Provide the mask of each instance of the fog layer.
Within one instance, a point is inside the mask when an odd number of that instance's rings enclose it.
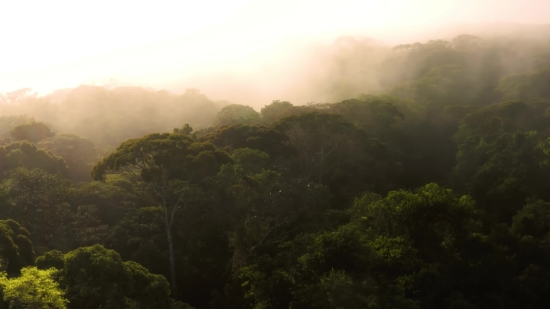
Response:
[[[162,1],[150,4],[121,1],[115,4],[101,1],[76,3],[59,0],[47,3],[36,1],[2,3],[0,7],[5,16],[0,22],[0,33],[5,47],[0,53],[0,91],[6,92],[26,87],[31,88],[43,95],[60,88],[73,88],[81,84],[102,84],[104,79],[115,79],[119,86],[146,86],[157,90],[166,89],[181,94],[188,88],[197,88],[214,100],[223,99],[259,107],[273,99],[282,98],[301,104],[313,100],[323,100],[314,92],[305,92],[304,88],[311,88],[310,75],[317,75],[320,64],[325,65],[327,51],[339,37],[371,38],[390,46],[437,38],[450,40],[454,36],[465,33],[477,35],[480,31],[488,34],[520,32],[531,35],[533,31],[529,26],[508,24],[503,27],[502,22],[540,24],[548,23],[549,4],[545,1],[498,1],[494,0],[476,1],[433,0],[375,2],[371,1],[254,1],[248,0],[191,2],[187,1]]]

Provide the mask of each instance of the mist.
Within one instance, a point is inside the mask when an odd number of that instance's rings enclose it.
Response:
[[[218,12],[197,25],[178,34],[176,21],[163,21],[167,32],[154,33],[158,28],[141,25],[132,31],[131,25],[138,22],[136,16],[127,19],[117,15],[123,7],[114,7],[105,15],[106,21],[95,32],[77,18],[78,10],[64,12],[76,26],[72,36],[38,31],[53,41],[33,41],[37,34],[30,33],[23,19],[18,20],[22,35],[29,34],[29,38],[18,37],[12,31],[0,61],[4,65],[0,72],[0,89],[4,92],[0,115],[29,117],[46,123],[55,131],[76,133],[92,139],[100,147],[114,147],[128,138],[135,138],[151,132],[166,132],[187,123],[196,129],[206,129],[212,125],[218,112],[228,104],[248,105],[258,111],[275,100],[287,101],[297,106],[318,103],[332,103],[367,95],[389,94],[406,99],[423,100],[409,89],[403,92],[403,86],[425,73],[419,71],[427,59],[414,57],[414,51],[403,51],[403,46],[423,45],[430,46],[430,42],[445,42],[450,45],[444,53],[457,53],[456,39],[464,35],[480,39],[480,49],[461,63],[474,93],[495,89],[500,78],[509,74],[529,72],[544,64],[544,56],[549,47],[550,25],[517,22],[543,20],[539,13],[546,8],[541,2],[534,1],[529,5],[520,5],[511,1],[498,4],[475,5],[471,3],[439,2],[419,1],[418,6],[408,3],[396,8],[390,6],[347,2],[343,7],[325,3],[315,10],[314,3],[301,2],[297,5],[283,2],[279,5],[250,2],[238,3],[225,14]],[[136,5],[134,9],[145,18],[147,8],[158,13],[162,9]],[[346,21],[362,16],[361,9],[374,19],[367,21]],[[129,24],[120,29],[114,24],[119,18]],[[202,5],[195,10],[212,13]],[[489,103],[495,100],[486,96],[481,99]],[[55,5],[43,8],[54,13]],[[76,47],[72,44],[81,44],[92,48]],[[171,3],[162,3],[165,9],[170,8]],[[422,12],[417,16],[409,16],[411,12]],[[432,10],[420,10],[422,4]],[[2,139],[9,135],[6,127]],[[17,13],[18,7],[7,8]],[[493,74],[489,82],[486,74]]]
[[[274,1],[263,0],[201,1],[2,1],[0,7],[0,242],[0,307],[77,309],[84,308],[232,309],[236,308],[549,308],[550,300],[550,224],[550,2],[502,0]]]
[[[82,84],[102,85],[105,80],[115,80],[119,86],[138,86],[170,91],[181,94],[188,88],[196,88],[213,100],[225,100],[258,108],[276,99],[288,100],[300,104],[331,99],[315,90],[320,75],[345,73],[330,72],[332,64],[328,54],[335,54],[336,42],[342,37],[349,37],[359,40],[370,39],[388,49],[395,45],[438,39],[449,40],[460,34],[491,36],[545,36],[548,31],[527,25],[547,23],[545,12],[550,11],[549,5],[543,1],[390,1],[383,4],[365,1],[324,2],[300,1],[243,1],[225,2],[206,1],[202,4],[187,4],[179,7],[176,2],[162,1],[154,5],[138,4],[121,2],[115,5],[100,2],[93,5],[78,5],[63,1],[56,1],[46,4],[31,2],[36,9],[28,13],[23,4],[2,4],[2,11],[11,13],[0,24],[5,47],[0,55],[0,91],[5,92],[30,87],[43,96],[59,88],[72,88]],[[379,50],[371,61],[376,63],[382,57]]]

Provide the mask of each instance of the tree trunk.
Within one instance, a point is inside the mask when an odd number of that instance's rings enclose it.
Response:
[[[162,204],[164,209],[165,215],[165,225],[166,229],[169,252],[170,269],[171,279],[171,284],[172,298],[177,301],[179,298],[177,293],[176,280],[175,259],[173,239],[172,238],[171,229],[176,211],[178,207],[183,196],[183,192],[179,197],[176,203],[172,209],[170,215],[169,212],[165,191],[163,189],[163,194],[160,194],[156,189],[155,191],[162,199]]]
[[[167,230],[167,236],[169,251],[170,268],[171,278],[171,283],[172,297],[176,300],[178,300],[177,290],[176,285],[176,281],[175,262],[174,249],[172,237],[171,233],[170,228],[168,225],[168,222],[166,222],[167,227],[166,232]]]

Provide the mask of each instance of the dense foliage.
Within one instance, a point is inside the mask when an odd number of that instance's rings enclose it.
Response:
[[[440,40],[396,46],[390,49],[367,40],[341,39],[334,44],[338,63],[328,70],[337,76],[319,83],[320,92],[335,99],[331,102],[302,105],[276,100],[257,111],[248,105],[215,103],[194,89],[180,95],[137,88],[106,88],[87,86],[61,90],[41,98],[25,89],[0,96],[0,272],[1,308],[295,308],[544,308],[550,305],[550,48],[547,42],[510,38],[481,38],[463,34],[450,41]]]

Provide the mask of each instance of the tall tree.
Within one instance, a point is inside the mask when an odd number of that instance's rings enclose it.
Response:
[[[164,223],[168,242],[172,290],[173,296],[177,297],[175,269],[174,244],[171,231],[176,213],[182,206],[184,202],[184,196],[189,187],[207,177],[215,175],[218,171],[221,165],[231,162],[231,158],[224,152],[218,149],[213,144],[196,142],[188,136],[176,133],[147,135],[139,139],[133,139],[125,142],[112,154],[93,168],[92,175],[95,180],[102,180],[108,171],[122,171],[136,179],[143,181],[148,185],[150,192],[157,200],[164,210]]]

